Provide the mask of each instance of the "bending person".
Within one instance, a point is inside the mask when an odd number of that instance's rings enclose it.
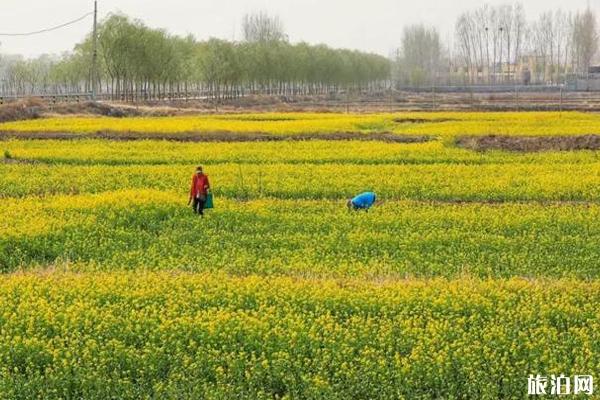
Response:
[[[366,211],[374,205],[376,201],[376,194],[373,192],[365,192],[358,195],[353,198],[348,200],[347,204],[348,210],[364,210]]]

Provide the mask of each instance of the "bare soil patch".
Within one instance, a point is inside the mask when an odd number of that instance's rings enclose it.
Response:
[[[48,112],[61,115],[95,115],[122,118],[125,117],[131,117],[142,116],[144,113],[135,107],[129,106],[114,105],[105,103],[86,101],[87,102],[75,103],[61,103],[46,107]]]
[[[105,95],[98,107],[91,102],[78,97],[56,96],[49,95],[35,101],[43,103],[42,112],[44,116],[55,114],[125,116],[130,115],[159,116],[182,115],[254,113],[263,112],[315,112],[322,113],[335,112],[368,113],[383,112],[387,113],[419,111],[523,111],[574,110],[600,112],[600,96],[593,92],[575,92],[552,90],[517,90],[504,88],[500,90],[482,91],[464,88],[464,90],[432,92],[430,90],[382,91],[354,93],[334,93],[319,95],[296,95],[292,96],[260,95],[247,95],[241,98],[232,99],[182,98],[164,98],[160,100],[128,99],[110,99]],[[412,123],[436,122],[431,120],[417,121]],[[410,121],[397,121],[401,123],[411,123]]]
[[[0,105],[0,123],[4,122],[33,119],[43,117],[69,115],[74,116],[78,115],[85,116],[104,116],[120,118],[145,116],[162,117],[191,114],[195,113],[195,109],[189,110],[184,110],[167,107],[148,107],[136,105],[90,101],[76,102],[53,103],[37,98],[28,98]]]
[[[8,158],[4,157],[6,158],[0,158],[0,164],[4,164],[6,165],[10,164],[14,165],[25,164],[36,164],[39,162],[38,161],[26,159],[12,158]]]
[[[410,123],[414,124],[435,123],[439,123],[446,122],[457,121],[457,119],[445,118],[434,118],[430,119],[422,118],[398,118],[393,120],[396,123]]]
[[[478,151],[495,150],[501,150],[517,152],[563,151],[590,150],[600,150],[600,135],[596,134],[588,134],[590,135],[570,136],[499,136],[495,135],[479,136],[464,136],[457,138],[456,144],[461,147]]]
[[[41,100],[33,99],[26,99],[2,105],[0,105],[0,123],[5,122],[39,118],[42,114],[44,108],[44,104]]]
[[[297,119],[291,118],[282,118],[254,117],[237,117],[235,118],[230,118],[230,120],[233,120],[247,122],[276,122],[289,121],[293,121]]]
[[[326,140],[331,141],[380,141],[394,143],[422,143],[435,139],[431,136],[399,135],[387,132],[375,133],[342,132],[330,133],[285,134],[285,135],[260,132],[249,133],[230,132],[198,132],[176,133],[147,133],[125,132],[101,132],[90,134],[60,133],[52,132],[0,132],[0,140],[19,139],[46,140],[63,140],[98,139],[121,141],[152,140],[162,140],[186,142],[249,142]]]

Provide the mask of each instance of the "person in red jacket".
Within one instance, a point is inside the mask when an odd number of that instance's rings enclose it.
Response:
[[[193,175],[188,204],[192,204],[193,209],[195,213],[197,213],[203,217],[204,215],[204,208],[207,197],[210,187],[208,176],[204,174],[202,166],[198,166],[196,169],[196,173]]]

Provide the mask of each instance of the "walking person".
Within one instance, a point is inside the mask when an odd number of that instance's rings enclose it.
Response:
[[[204,210],[206,203],[207,197],[210,190],[210,184],[207,175],[203,173],[203,169],[202,166],[198,166],[195,173],[192,178],[192,182],[190,191],[190,195],[188,205],[192,204],[192,207],[195,213],[199,214],[202,217],[204,217]]]

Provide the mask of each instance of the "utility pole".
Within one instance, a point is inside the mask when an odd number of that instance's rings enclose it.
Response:
[[[92,81],[92,100],[96,102],[97,90],[97,81],[98,77],[97,68],[97,0],[94,0],[94,10],[93,33],[93,48],[92,71],[91,75]]]

